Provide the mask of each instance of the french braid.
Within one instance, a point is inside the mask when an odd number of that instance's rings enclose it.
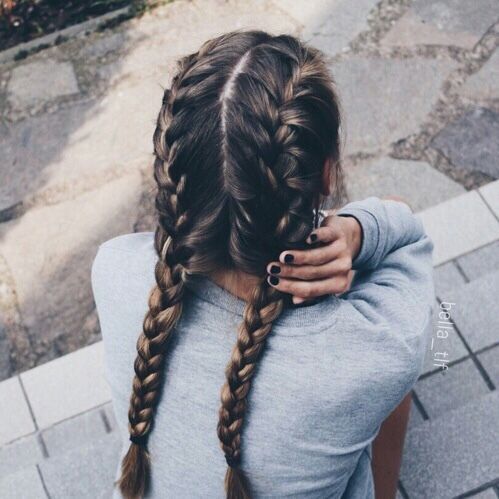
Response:
[[[246,85],[252,88],[256,99],[243,113],[243,119],[234,121],[226,128],[228,136],[225,147],[225,165],[228,178],[227,187],[232,199],[232,233],[243,235],[245,247],[241,248],[241,237],[231,239],[230,251],[239,268],[257,265],[264,267],[266,262],[260,261],[263,245],[263,254],[277,254],[276,242],[289,248],[300,246],[312,228],[313,194],[319,190],[322,178],[314,155],[307,152],[299,141],[312,125],[303,118],[308,98],[314,97],[310,79],[316,78],[318,61],[312,53],[303,50],[296,40],[290,37],[280,36],[253,49],[251,59],[245,58],[246,66],[233,84],[232,93],[243,93]],[[244,312],[244,320],[239,330],[237,342],[226,370],[226,381],[222,389],[218,428],[218,435],[228,466],[225,482],[228,499],[251,498],[249,483],[239,466],[241,459],[241,436],[249,391],[256,367],[274,322],[282,311],[284,302],[282,294],[262,282],[256,289]],[[281,61],[286,71],[286,81],[263,81],[258,71],[250,66],[252,60],[257,60],[269,52]],[[252,159],[241,158],[242,143],[253,152]],[[308,138],[310,147],[321,148],[321,142],[314,136]],[[230,115],[231,102],[224,103],[225,111]],[[248,240],[254,253],[248,252]],[[252,179],[248,181],[248,170],[252,173]],[[230,144],[237,139],[237,148]]]
[[[256,368],[257,363],[263,351],[266,340],[271,331],[273,322],[281,313],[284,301],[280,292],[270,287],[263,281],[254,291],[251,300],[245,308],[243,322],[239,329],[237,341],[232,351],[230,361],[226,369],[226,381],[222,388],[221,397],[221,405],[217,430],[218,435],[228,466],[225,483],[228,498],[250,498],[249,483],[239,468],[241,457],[241,436],[248,395]]]
[[[182,203],[182,197],[185,186],[185,176],[181,175],[175,183],[173,176],[164,173],[173,166],[170,153],[175,144],[168,145],[165,140],[165,135],[172,118],[172,107],[182,74],[195,59],[193,55],[189,60],[184,60],[181,72],[173,81],[171,90],[165,93],[154,136],[155,156],[154,173],[158,188],[156,204],[161,222],[156,229],[155,238],[155,249],[159,257],[155,269],[156,286],[152,289],[149,299],[149,309],[143,322],[143,330],[137,341],[137,356],[134,363],[135,376],[134,376],[128,416],[129,420],[130,446],[122,462],[122,473],[118,482],[122,494],[128,498],[142,497],[148,490],[150,471],[150,458],[147,449],[147,438],[151,429],[154,409],[159,398],[164,360],[166,348],[174,329],[182,313],[182,300],[185,288],[185,269],[176,254],[176,239],[181,231],[185,218]]]
[[[154,135],[154,175],[157,185],[156,205],[158,224],[155,235],[155,247],[158,257],[155,272],[156,285],[150,293],[149,306],[137,344],[137,354],[129,414],[130,447],[123,460],[119,488],[127,499],[142,497],[147,493],[150,476],[150,459],[147,449],[147,440],[152,428],[154,412],[161,389],[167,346],[182,313],[184,295],[192,275],[209,275],[221,269],[235,269],[261,278],[247,304],[226,372],[226,381],[222,388],[217,432],[228,467],[224,481],[228,499],[247,499],[251,497],[250,485],[242,470],[241,440],[251,384],[273,324],[287,303],[284,295],[266,284],[265,266],[284,249],[303,247],[303,242],[313,226],[313,209],[319,204],[323,169],[326,159],[338,160],[339,111],[329,75],[319,53],[289,36],[274,36],[258,31],[228,33],[207,42],[197,52],[182,59],[170,89],[165,92]],[[339,161],[334,161],[335,176],[341,176]]]

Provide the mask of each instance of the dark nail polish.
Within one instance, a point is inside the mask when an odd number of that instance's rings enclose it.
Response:
[[[274,285],[274,286],[279,284],[279,278],[274,276],[270,276],[269,279],[270,284]]]
[[[284,258],[285,263],[292,263],[294,259],[294,256],[291,254],[286,254]]]
[[[279,274],[281,272],[281,268],[280,267],[276,265],[272,265],[270,269],[270,273],[273,274]]]
[[[310,239],[312,243],[316,241],[317,241],[318,237],[317,234],[313,233],[310,235]]]

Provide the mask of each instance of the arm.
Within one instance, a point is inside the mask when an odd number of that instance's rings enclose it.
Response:
[[[402,458],[405,435],[409,416],[412,399],[411,394],[408,394],[392,413],[388,417],[382,424],[379,432],[373,443],[372,450],[372,466],[376,498],[391,499],[396,498],[398,480]]]
[[[357,270],[351,289],[342,295],[347,310],[344,319],[360,314],[365,322],[364,339],[370,342],[371,359],[375,359],[376,378],[380,383],[370,386],[371,394],[379,401],[370,411],[371,425],[364,436],[378,432],[373,444],[372,466],[377,497],[395,498],[410,403],[408,392],[418,377],[424,355],[425,339],[425,324],[429,318],[433,297],[431,254],[432,244],[425,234],[419,221],[406,205],[397,202],[369,199],[361,202],[349,204],[339,211],[339,216],[329,217],[329,223],[334,223],[343,216],[350,222],[340,225],[347,235],[340,237],[350,250],[353,266]],[[317,259],[317,249],[312,249],[298,255],[298,261],[306,260],[310,256]],[[310,297],[321,284],[315,280],[302,283],[311,288]],[[329,243],[326,247],[320,248],[323,259],[336,243]],[[330,283],[336,278],[329,274]]]

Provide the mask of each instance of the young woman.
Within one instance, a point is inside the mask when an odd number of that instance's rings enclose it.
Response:
[[[105,346],[107,375],[112,390],[117,421],[127,436],[116,494],[126,497],[211,498],[288,497],[306,498],[345,497],[358,499],[373,498],[372,444],[383,422],[407,395],[421,371],[433,295],[430,241],[406,204],[373,198],[349,204],[321,221],[319,209],[340,183],[339,138],[339,105],[322,54],[292,38],[253,31],[231,33],[206,42],[198,52],[182,59],[170,89],[165,92],[154,135],[157,223],[156,234],[144,233],[121,236],[101,245],[93,266],[92,281]],[[386,467],[400,450],[404,426],[396,423],[386,453]],[[348,276],[352,268],[357,271],[349,289]]]

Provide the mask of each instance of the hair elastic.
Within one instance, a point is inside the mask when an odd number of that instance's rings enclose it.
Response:
[[[234,468],[237,466],[238,462],[238,460],[233,457],[226,454],[225,457],[227,464],[229,467]]]
[[[139,436],[130,435],[129,440],[133,443],[137,445],[145,445],[147,442],[147,435],[137,435]]]

